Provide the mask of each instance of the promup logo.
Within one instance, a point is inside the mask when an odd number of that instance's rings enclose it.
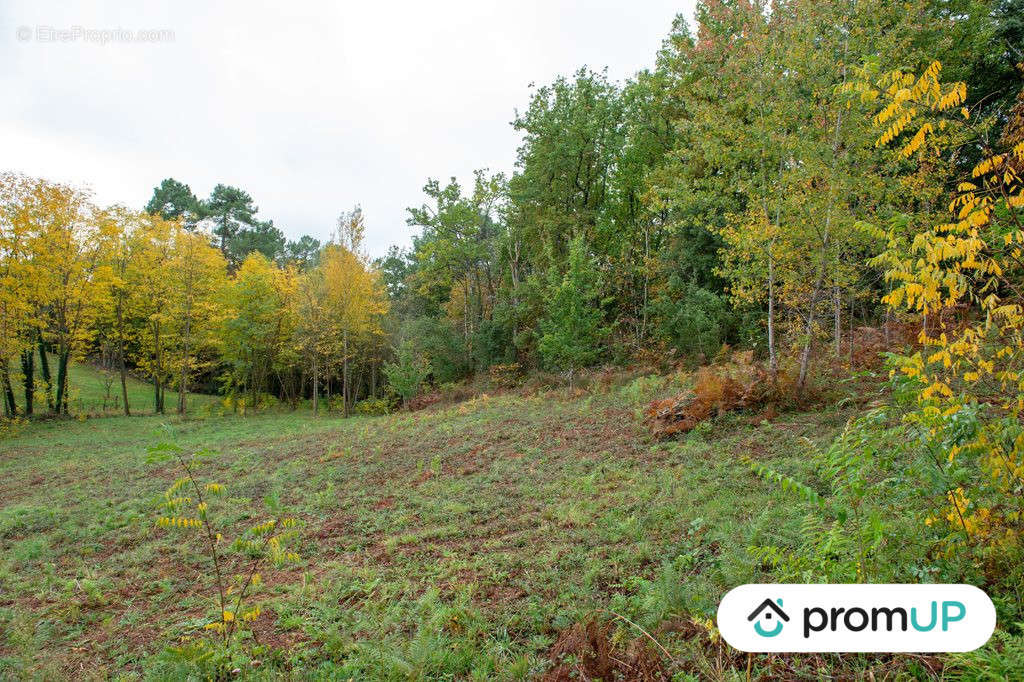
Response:
[[[718,627],[724,639],[738,650],[753,652],[941,652],[968,651],[978,648],[988,640],[995,628],[995,609],[985,593],[971,585],[861,585],[790,584],[786,585],[742,585],[723,596],[718,612]]]
[[[779,598],[774,601],[766,598],[747,618],[748,622],[757,620],[754,624],[754,631],[762,637],[775,637],[781,633],[784,623],[790,621],[789,617],[782,609],[783,600]],[[771,626],[766,629],[765,623]],[[771,625],[774,616],[774,625]]]

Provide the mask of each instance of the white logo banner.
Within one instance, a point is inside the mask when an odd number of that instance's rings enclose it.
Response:
[[[718,627],[724,639],[734,648],[747,652],[962,652],[974,650],[987,642],[997,625],[995,609],[989,597],[979,588],[963,584],[748,584],[734,588],[723,597],[717,615]]]

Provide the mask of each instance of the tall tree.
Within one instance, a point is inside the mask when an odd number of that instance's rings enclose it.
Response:
[[[230,258],[229,243],[243,228],[252,227],[256,223],[255,216],[258,210],[249,194],[238,188],[217,183],[210,196],[203,205],[203,214],[214,222],[213,232],[219,239],[219,247],[225,258]],[[233,263],[236,267],[242,262],[240,260]],[[241,256],[243,260],[247,254],[233,254]]]
[[[201,205],[189,186],[172,178],[165,178],[154,190],[152,197],[145,207],[146,212],[169,220],[180,219],[185,227],[189,229],[194,229],[197,223],[202,217]]]
[[[185,414],[187,407],[186,403],[190,382],[197,371],[204,369],[200,358],[212,356],[215,346],[214,332],[223,314],[219,301],[226,282],[226,263],[219,251],[212,247],[204,235],[190,233],[178,228],[175,232],[171,260],[168,266],[170,279],[174,286],[172,301],[172,318],[178,342],[173,352],[177,364],[178,414]]]
[[[347,417],[352,397],[349,373],[352,344],[355,339],[373,334],[379,327],[379,317],[386,312],[386,300],[376,272],[370,266],[367,258],[361,253],[362,221],[362,212],[353,212],[343,226],[339,236],[341,243],[330,244],[324,249],[321,260],[326,298],[326,307],[333,324],[341,333],[342,394],[343,412]]]

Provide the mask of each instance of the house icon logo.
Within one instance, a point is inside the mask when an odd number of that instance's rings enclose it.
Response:
[[[784,623],[790,621],[789,617],[782,609],[783,600],[779,598],[774,601],[766,598],[747,618],[748,621],[756,621],[753,628],[757,634],[763,637],[776,637],[782,630]]]

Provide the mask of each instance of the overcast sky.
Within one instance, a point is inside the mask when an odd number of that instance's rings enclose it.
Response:
[[[382,255],[390,244],[409,244],[413,228],[405,225],[405,207],[423,203],[421,189],[427,177],[470,179],[473,168],[512,171],[519,138],[508,122],[528,104],[530,83],[544,84],[583,65],[608,69],[612,79],[621,80],[650,65],[677,12],[692,18],[693,1],[563,0],[273,3],[241,2],[97,2],[75,8],[64,2],[4,0],[0,8],[0,168],[93,187],[98,201],[142,208],[161,179],[171,176],[188,184],[202,198],[219,182],[240,186],[254,197],[262,219],[272,219],[291,239],[307,233],[322,239],[331,235],[338,213],[361,203],[367,218],[367,246],[372,255]],[[147,43],[99,32],[119,29],[166,31]]]

